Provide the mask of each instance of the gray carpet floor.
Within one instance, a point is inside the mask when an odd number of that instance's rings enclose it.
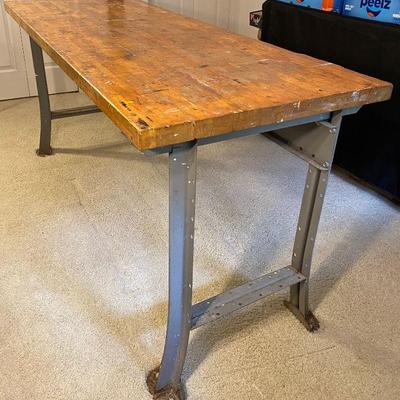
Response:
[[[105,116],[100,114],[54,121],[54,157],[36,157],[39,123],[37,99],[0,102],[0,400],[127,400],[150,399],[145,386],[145,374],[158,364],[162,351],[166,319],[168,236],[168,182],[167,157],[146,158],[133,148]],[[281,305],[288,292],[281,292],[231,316],[192,332],[184,374],[189,400],[336,399],[400,399],[400,209],[373,193],[333,173],[330,181],[317,242],[311,281],[311,304],[322,326],[318,333],[311,334]],[[306,169],[305,164],[261,136],[257,136],[199,148],[194,294],[198,301],[289,263]],[[87,99],[79,94],[52,96],[53,107],[67,107],[87,104]]]

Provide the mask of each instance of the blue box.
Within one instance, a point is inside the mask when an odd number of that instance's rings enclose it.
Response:
[[[324,11],[331,12],[341,13],[342,10],[343,0],[278,0],[280,1],[298,6],[311,8]]]
[[[400,0],[344,0],[342,14],[345,16],[350,16],[365,19],[396,24],[400,24]]]

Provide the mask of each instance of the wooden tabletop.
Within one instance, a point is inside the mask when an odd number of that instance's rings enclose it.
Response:
[[[316,59],[231,33],[213,26],[134,0],[6,0],[6,9],[29,34],[128,137],[137,148],[143,150],[244,129],[390,99],[393,85]]]

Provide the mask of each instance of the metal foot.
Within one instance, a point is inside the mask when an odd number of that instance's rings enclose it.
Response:
[[[316,317],[315,317],[311,311],[308,311],[304,316],[301,312],[301,311],[290,302],[288,301],[284,301],[284,304],[295,316],[305,327],[309,332],[314,332],[320,329],[320,324]]]
[[[154,400],[186,400],[186,394],[181,384],[176,387],[168,387],[159,391],[156,390],[156,387],[159,376],[160,367],[157,367],[148,374],[146,382],[150,393],[153,397]]]
[[[53,155],[53,150],[50,146],[49,148],[45,150],[37,149],[36,152],[37,156],[41,157],[45,157],[48,156]]]

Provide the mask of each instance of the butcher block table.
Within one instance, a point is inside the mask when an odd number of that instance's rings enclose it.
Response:
[[[364,105],[389,99],[392,91],[391,84],[348,70],[336,65],[240,36],[215,27],[136,0],[7,0],[5,4],[6,10],[30,36],[40,102],[41,124],[40,145],[37,151],[40,156],[51,155],[51,123],[53,119],[76,116],[101,111],[106,114],[140,151],[148,155],[169,154],[170,187],[169,236],[169,298],[168,323],[164,353],[160,366],[148,374],[147,383],[155,399],[185,399],[181,377],[190,331],[276,292],[290,287],[290,300],[285,304],[310,332],[318,329],[319,323],[310,310],[308,300],[309,278],[314,245],[326,188],[342,117],[356,112]],[[306,182],[290,265],[192,306],[192,290],[196,179],[196,152],[198,146],[262,133],[308,163]],[[96,106],[52,111],[50,107],[42,49],[52,58],[93,102]]]

